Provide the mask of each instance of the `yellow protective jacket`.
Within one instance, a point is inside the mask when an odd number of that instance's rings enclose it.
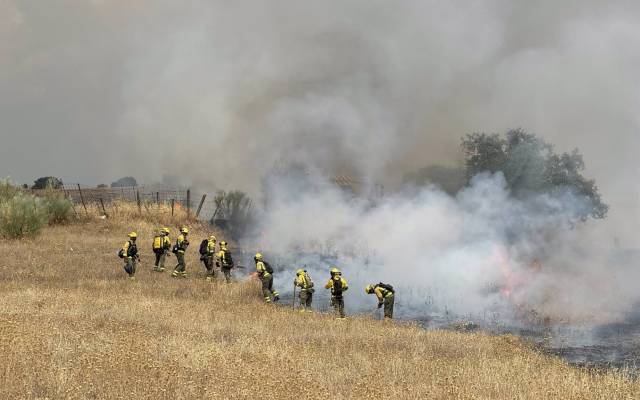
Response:
[[[178,236],[176,243],[177,250],[181,253],[185,253],[186,250],[189,244],[189,243],[188,239],[183,235],[185,234],[182,234]]]
[[[294,284],[304,290],[305,290],[309,289],[313,287],[313,282],[310,277],[307,273],[302,273],[304,274],[297,275]]]
[[[260,261],[256,262],[256,270],[259,276],[265,278],[267,278],[272,275],[267,271],[265,265],[263,261]]]
[[[122,253],[124,254],[125,258],[132,258],[137,256],[137,245],[130,241],[126,241],[122,247]]]
[[[216,241],[214,240],[208,240],[207,247],[207,251],[206,255],[210,257],[214,256],[216,252]]]
[[[378,300],[381,304],[386,297],[391,297],[395,294],[391,291],[383,288],[377,285],[374,289],[374,293],[378,299]]]
[[[217,254],[218,260],[219,258],[220,263],[223,268],[232,268],[233,264],[229,262],[227,255],[230,251],[225,247],[221,247],[221,249]]]
[[[163,246],[162,244],[162,248],[166,250],[170,250],[171,246],[171,241],[169,237],[167,236],[163,236],[162,240]]]
[[[329,280],[325,286],[326,289],[331,289],[331,292],[333,296],[341,296],[344,291],[348,290],[348,285],[346,280],[340,276],[338,279],[333,278],[329,279]]]

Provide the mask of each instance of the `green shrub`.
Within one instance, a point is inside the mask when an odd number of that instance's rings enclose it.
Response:
[[[21,193],[21,189],[14,185],[8,178],[6,179],[0,180],[0,204],[9,200],[13,198],[17,194]]]
[[[63,186],[63,181],[59,178],[51,176],[46,177],[42,177],[37,179],[31,189],[62,189],[64,185]]]
[[[4,236],[11,238],[17,238],[36,234],[48,221],[48,215],[46,207],[41,200],[32,196],[20,193],[15,195],[10,199],[2,202],[0,205],[0,233]]]
[[[216,223],[217,220],[226,220],[226,227],[233,238],[237,239],[242,237],[247,232],[254,220],[254,216],[251,199],[243,192],[237,190],[228,192],[219,191],[214,199],[216,206],[216,210],[212,219],[212,223]]]
[[[67,222],[71,219],[72,206],[71,202],[65,198],[63,194],[52,190],[48,190],[43,197],[43,201],[48,217],[48,223],[52,225],[57,224],[62,224]]]

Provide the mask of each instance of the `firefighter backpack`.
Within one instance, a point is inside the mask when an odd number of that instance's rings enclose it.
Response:
[[[378,286],[391,292],[391,293],[395,293],[393,286],[388,284],[385,284],[381,282],[376,286]]]
[[[208,246],[208,239],[204,239],[200,244],[199,248],[199,252],[202,256],[203,255],[207,254]]]
[[[161,251],[163,246],[163,238],[160,236],[156,236],[153,240],[152,248],[155,253],[157,253]]]
[[[272,267],[268,262],[264,261],[263,262],[263,263],[265,267],[266,272],[270,274],[273,274],[274,271]]]

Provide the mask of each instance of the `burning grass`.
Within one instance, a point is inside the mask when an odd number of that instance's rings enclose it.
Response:
[[[258,284],[248,281],[231,285],[204,282],[204,270],[199,261],[195,244],[187,255],[189,279],[183,280],[151,272],[150,239],[160,217],[162,224],[175,228],[185,222],[185,216],[172,218],[160,209],[157,215],[139,217],[137,207],[123,206],[108,219],[93,217],[73,225],[47,227],[38,238],[0,242],[0,250],[4,256],[0,272],[0,333],[3,339],[0,343],[0,398],[103,399],[145,398],[153,399],[228,398],[345,398],[532,399],[551,398],[574,399],[640,399],[640,384],[615,373],[594,373],[571,367],[559,359],[538,354],[514,337],[424,330],[409,324],[386,324],[363,317],[340,322],[326,315],[293,312],[286,308],[262,305]],[[135,283],[127,280],[115,253],[130,229],[138,230],[143,258]],[[192,244],[208,233],[203,226],[192,225]]]

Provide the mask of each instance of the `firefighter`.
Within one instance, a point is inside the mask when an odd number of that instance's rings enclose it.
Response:
[[[262,283],[262,290],[265,302],[268,303],[279,300],[279,293],[273,289],[273,269],[268,262],[265,261],[261,253],[256,253],[254,260],[256,267],[256,271]]]
[[[312,312],[312,299],[314,291],[314,284],[306,270],[302,269],[298,269],[296,272],[296,277],[293,284],[297,287],[300,287],[299,300],[300,300],[301,312],[307,311]]]
[[[230,252],[227,247],[227,241],[220,241],[220,250],[217,255],[218,259],[218,265],[219,265],[227,283],[231,283],[231,269],[235,266]]]
[[[181,276],[186,279],[186,270],[185,253],[189,245],[188,236],[189,231],[187,227],[182,227],[180,230],[181,234],[177,238],[173,251],[176,255],[178,263],[175,268],[172,274],[173,277]]]
[[[206,242],[202,243],[206,245],[201,249],[203,252],[201,258],[205,266],[206,270],[206,280],[211,281],[215,278],[214,259],[216,251],[216,245],[217,241],[215,235],[210,235]]]
[[[365,293],[370,294],[375,294],[378,300],[378,309],[382,308],[384,304],[384,316],[385,320],[389,320],[393,318],[394,298],[395,292],[392,286],[384,283],[380,283],[378,284],[373,284],[367,285],[365,289]]]
[[[128,273],[130,280],[135,280],[136,264],[139,259],[136,242],[137,236],[137,232],[132,232],[128,234],[129,240],[125,242],[122,248],[119,253],[119,255],[124,261],[124,270]]]
[[[325,286],[326,289],[331,289],[332,298],[331,299],[331,303],[334,308],[339,319],[345,319],[344,305],[343,292],[348,290],[348,285],[346,280],[342,276],[341,271],[334,267],[330,271],[331,276],[329,280]]]
[[[153,251],[155,254],[155,262],[154,271],[159,272],[163,272],[165,269],[165,261],[171,247],[171,242],[169,236],[170,231],[167,227],[163,227],[160,231],[159,234],[154,237],[153,244]]]

